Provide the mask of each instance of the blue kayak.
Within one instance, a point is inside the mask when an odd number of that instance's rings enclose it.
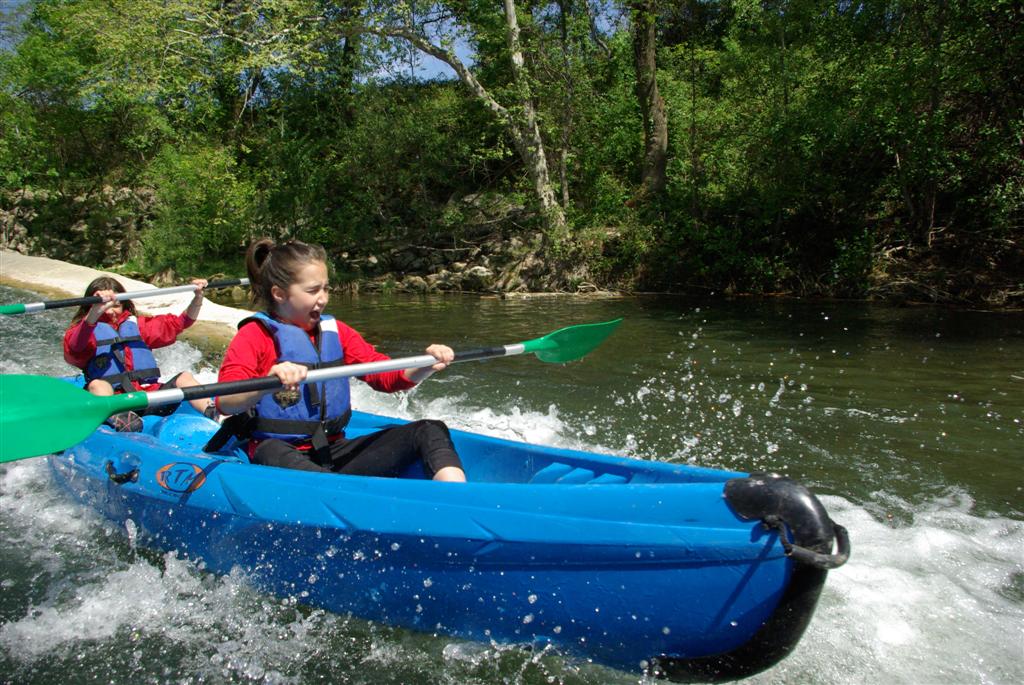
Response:
[[[103,426],[81,443],[49,459],[58,482],[74,497],[121,526],[132,520],[142,546],[181,553],[219,574],[240,569],[257,589],[316,606],[416,630],[480,641],[553,646],[561,652],[619,668],[687,680],[725,680],[751,675],[776,663],[793,649],[811,618],[828,570],[845,562],[849,539],[809,491],[788,478],[622,458],[516,442],[452,430],[469,484],[432,482],[417,468],[396,479],[305,472],[251,465],[232,443],[212,455],[202,450],[218,426],[184,405],[168,417],[146,416],[142,433],[119,433]],[[346,433],[352,437],[403,421],[355,411]]]

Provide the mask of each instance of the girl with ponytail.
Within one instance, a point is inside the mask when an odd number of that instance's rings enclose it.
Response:
[[[172,345],[181,332],[197,321],[204,299],[205,279],[193,279],[192,284],[196,286],[192,301],[182,314],[139,315],[132,300],[115,300],[116,294],[125,292],[123,285],[113,277],[102,276],[93,280],[86,288],[84,297],[97,296],[104,300],[96,304],[80,306],[64,336],[64,357],[67,362],[83,371],[86,389],[92,394],[103,396],[140,390],[149,391],[172,387],[183,388],[198,385],[196,378],[188,371],[181,372],[163,383],[158,382],[161,374],[151,350]],[[106,422],[119,431],[138,431],[144,428],[140,415],[128,410],[111,416]],[[214,408],[210,401],[204,398],[190,402],[195,409],[211,418],[216,418]],[[175,410],[173,405],[154,409],[147,413],[162,414]]]
[[[267,237],[254,241],[247,250],[246,261],[253,302],[263,310],[239,324],[239,330],[228,347],[218,378],[222,382],[276,375],[283,386],[282,390],[222,396],[216,401],[221,414],[247,414],[248,453],[253,464],[358,475],[396,476],[419,460],[428,476],[436,480],[465,481],[465,474],[444,422],[420,420],[349,440],[344,429],[351,412],[348,378],[334,379],[314,384],[302,384],[309,369],[388,360],[354,329],[324,312],[330,298],[326,253],[322,247],[293,240],[279,244]],[[449,346],[433,344],[425,350],[438,361],[432,367],[371,374],[359,379],[381,392],[405,391],[451,363],[455,355]]]

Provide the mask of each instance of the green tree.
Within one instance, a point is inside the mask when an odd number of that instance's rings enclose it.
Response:
[[[371,17],[362,26],[356,25],[351,29],[407,41],[421,51],[450,66],[460,80],[506,127],[529,175],[547,230],[548,237],[556,244],[566,239],[568,228],[564,210],[557,200],[550,177],[546,151],[538,116],[532,75],[525,59],[520,26],[520,14],[513,0],[503,0],[503,10],[500,21],[488,6],[478,7],[476,2],[453,3],[465,12],[458,17],[464,21],[459,26],[482,31],[474,37],[480,55],[493,50],[503,59],[508,74],[503,91],[509,94],[504,103],[469,69],[453,48],[455,37],[443,33],[436,42],[426,29],[438,31],[437,20],[429,16],[425,22],[419,19],[413,7],[407,3],[391,4]],[[498,33],[494,26],[499,26],[505,41],[505,48],[497,51],[495,44]]]
[[[241,176],[231,149],[194,144],[184,150],[166,145],[154,159],[147,171],[147,181],[157,190],[152,223],[143,240],[145,267],[156,270],[172,267],[179,272],[196,274],[221,266],[220,261],[227,262],[227,268],[236,269],[248,237],[256,194],[254,184]]]
[[[862,295],[893,258],[926,279],[959,273],[964,293],[975,283],[1019,280],[1023,270],[1024,140],[1024,11],[1012,0],[866,0],[854,4],[813,0],[684,0],[674,3],[568,0],[551,3],[469,0],[429,3],[293,0],[209,3],[202,0],[32,0],[25,3],[0,56],[0,178],[8,190],[29,187],[50,190],[30,230],[69,236],[86,204],[76,201],[106,187],[152,185],[156,210],[139,209],[148,264],[234,258],[239,242],[256,232],[321,241],[337,253],[381,239],[410,245],[460,239],[460,197],[481,191],[534,198],[567,271],[583,264],[609,282],[668,288],[702,288]],[[452,65],[458,79],[425,81],[407,67],[428,54]],[[649,180],[662,187],[656,203],[636,201]],[[652,83],[664,104],[664,136],[656,124]],[[506,235],[531,228],[508,220]],[[191,231],[210,231],[198,242],[182,238]]]

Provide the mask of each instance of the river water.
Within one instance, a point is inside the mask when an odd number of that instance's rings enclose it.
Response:
[[[830,575],[816,615],[794,654],[750,683],[1024,683],[1024,315],[846,303],[742,300],[701,302],[660,296],[599,299],[362,296],[336,299],[331,309],[391,356],[419,354],[428,342],[446,342],[456,349],[520,342],[568,325],[624,317],[618,332],[584,360],[563,366],[541,363],[531,356],[456,365],[408,394],[382,395],[356,383],[356,407],[406,418],[439,417],[455,427],[518,440],[730,469],[781,471],[813,487],[835,520],[849,528],[853,546],[852,561]],[[62,497],[43,458],[0,465],[0,682],[303,683],[639,683],[647,679],[546,653],[419,634],[316,610],[253,591],[241,576],[214,577],[186,559],[134,548],[129,536]],[[71,313],[59,311],[0,319],[0,372],[66,375],[72,370],[61,360],[60,339]],[[212,382],[217,360],[182,342],[157,354],[163,369],[189,369]],[[40,300],[32,293],[0,286],[0,303]]]

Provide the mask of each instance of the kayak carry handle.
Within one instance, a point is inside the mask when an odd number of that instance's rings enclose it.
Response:
[[[750,640],[732,650],[705,657],[653,657],[648,673],[678,682],[720,683],[749,677],[773,666],[793,651],[811,620],[829,569],[842,565],[850,555],[850,542],[846,529],[833,522],[818,499],[806,488],[792,479],[769,473],[754,473],[726,481],[723,495],[728,505],[739,518],[750,521],[760,520],[761,525],[779,530],[778,538],[787,556],[793,563],[791,577],[775,609]],[[834,540],[838,548],[836,554],[831,554]],[[774,539],[768,542],[774,548]]]
[[[766,529],[774,529],[778,532],[780,541],[786,555],[801,563],[825,570],[832,570],[840,567],[848,561],[850,552],[850,544],[848,532],[846,528],[830,520],[835,536],[836,552],[831,554],[825,554],[797,545],[792,544],[788,539],[788,531],[785,523],[778,515],[768,515],[763,520],[763,524]]]
[[[747,477],[728,480],[724,489],[725,499],[737,515],[746,520],[759,519],[767,530],[777,530],[779,540],[786,555],[795,561],[824,570],[836,569],[846,563],[850,554],[850,539],[845,528],[833,522],[819,500],[804,486],[789,478],[772,473],[752,473]],[[833,540],[836,545],[836,552],[832,554]]]

